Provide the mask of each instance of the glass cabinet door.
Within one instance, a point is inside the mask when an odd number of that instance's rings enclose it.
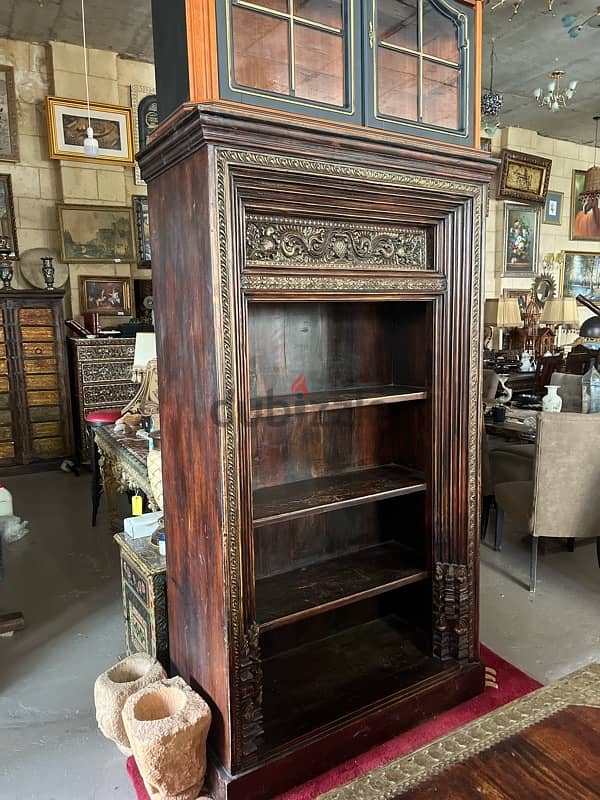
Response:
[[[366,125],[389,129],[399,129],[412,134],[467,144],[472,144],[472,106],[473,60],[469,51],[469,39],[473,24],[472,13],[467,6],[455,6],[445,0],[369,0],[371,17],[366,26],[367,41],[364,52],[371,53],[367,67],[370,81],[365,80]]]
[[[219,47],[221,96],[237,101],[327,117],[345,118],[349,121],[359,121],[360,105],[360,64],[356,63],[359,40],[359,21],[355,19],[358,6],[356,0],[225,0],[216,6],[225,13],[219,20]]]

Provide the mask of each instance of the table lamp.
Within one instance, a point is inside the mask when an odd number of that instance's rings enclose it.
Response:
[[[149,361],[156,359],[156,338],[154,333],[137,333],[136,336],[133,367],[132,365],[132,382],[141,384]]]
[[[508,328],[522,327],[523,322],[518,301],[514,298],[495,298],[485,300],[484,313],[484,324],[489,326],[498,328],[500,330]]]
[[[580,324],[578,311],[577,300],[573,297],[565,297],[561,298],[555,298],[547,300],[543,308],[539,323],[550,326],[555,325],[559,325],[565,328],[574,328],[578,329]]]

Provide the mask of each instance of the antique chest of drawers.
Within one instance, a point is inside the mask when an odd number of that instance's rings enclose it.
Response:
[[[63,290],[12,290],[0,293],[0,471],[20,471],[54,466],[72,453],[71,413],[64,342]]]
[[[89,462],[89,444],[86,430],[85,417],[90,411],[103,409],[122,408],[132,399],[139,387],[130,380],[135,348],[135,338],[113,338],[83,339],[69,338],[71,366],[76,443],[79,458],[82,463]]]
[[[169,665],[167,607],[166,586],[166,560],[150,542],[150,537],[137,539],[132,539],[123,534],[116,534],[114,537],[120,548],[123,608],[125,627],[126,651],[128,655],[138,652],[145,652],[155,657],[168,669]]]

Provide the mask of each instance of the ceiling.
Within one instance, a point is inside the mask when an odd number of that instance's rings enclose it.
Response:
[[[504,126],[517,126],[538,131],[543,135],[593,145],[595,124],[591,118],[600,111],[600,28],[584,27],[577,38],[571,39],[560,18],[570,13],[581,21],[593,14],[598,0],[555,0],[553,7],[555,17],[545,13],[547,0],[524,0],[518,14],[510,21],[513,3],[509,0],[495,10],[491,8],[498,0],[491,0],[484,12],[484,39],[483,72],[484,86],[489,86],[491,38],[495,36],[494,90],[504,94],[504,104],[500,116],[500,124]],[[578,80],[577,90],[568,107],[555,113],[539,108],[533,94],[537,87],[546,88],[549,81],[548,73],[557,69],[565,70],[567,81]]]
[[[490,47],[492,37],[496,38],[496,54],[494,88],[504,94],[504,105],[500,118],[501,124],[518,126],[535,130],[544,135],[585,143],[594,143],[593,115],[600,112],[600,28],[585,27],[576,39],[571,39],[560,20],[567,13],[582,19],[592,14],[597,4],[596,0],[554,0],[554,17],[544,13],[547,0],[522,0],[520,12],[511,20],[513,0],[505,0],[504,6],[491,10],[497,0],[491,0],[484,12],[484,42],[483,67],[484,85],[489,85]],[[113,50],[128,57],[153,61],[150,0],[84,0],[89,47]],[[0,37],[39,42],[54,40],[81,44],[81,0],[0,0]],[[577,91],[569,107],[556,113],[538,108],[532,93],[538,85],[545,89],[551,69],[565,69],[567,80],[579,80]]]

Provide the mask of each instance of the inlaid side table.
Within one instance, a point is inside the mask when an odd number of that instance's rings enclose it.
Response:
[[[166,585],[166,559],[150,542],[150,537],[133,539],[120,532],[114,536],[120,550],[123,608],[125,627],[126,651],[128,655],[138,652],[144,652],[156,657],[168,671],[169,665],[168,629]]]

